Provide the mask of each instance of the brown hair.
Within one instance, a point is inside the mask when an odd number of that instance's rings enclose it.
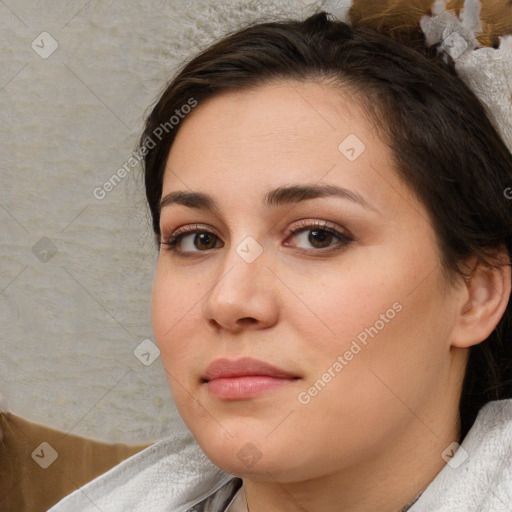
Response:
[[[155,234],[160,237],[159,206],[166,160],[180,125],[167,130],[158,143],[149,145],[156,130],[192,98],[199,103],[224,91],[244,89],[279,80],[319,80],[352,92],[378,126],[392,151],[398,173],[429,211],[446,275],[452,279],[456,272],[462,273],[460,264],[473,254],[492,264],[491,251],[503,248],[512,254],[512,210],[503,190],[512,185],[512,156],[487,113],[485,107],[457,75],[452,60],[445,64],[434,47],[427,48],[418,28],[388,34],[383,26],[377,32],[364,21],[351,11],[352,24],[330,19],[328,13],[320,12],[303,21],[294,20],[254,24],[229,35],[214,44],[185,64],[168,86],[149,116],[140,143],[143,150],[146,194],[152,215]],[[512,304],[510,304],[497,327],[487,340],[471,348],[460,403],[462,438],[467,433],[481,407],[489,401],[512,396]]]
[[[423,39],[419,26],[419,21],[422,16],[430,14],[434,0],[354,0],[349,11],[350,20],[352,24],[363,24],[381,33],[385,33],[395,39],[406,40]],[[499,37],[508,34],[512,34],[512,0],[485,0],[481,5],[480,18],[483,30],[475,36],[481,46],[499,47]],[[445,8],[459,16],[464,5],[464,0],[448,0]]]

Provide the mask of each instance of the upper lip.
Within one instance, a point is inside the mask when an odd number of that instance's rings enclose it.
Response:
[[[244,357],[235,360],[231,360],[223,358],[213,361],[206,369],[202,377],[204,381],[208,381],[220,378],[232,378],[244,376],[254,376],[252,375],[269,376],[279,378],[298,378],[297,376],[285,370],[265,362],[248,357]]]

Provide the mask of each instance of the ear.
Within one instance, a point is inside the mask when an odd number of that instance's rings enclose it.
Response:
[[[495,267],[486,264],[473,257],[469,263],[470,273],[463,286],[460,305],[457,314],[456,324],[452,333],[452,346],[460,348],[468,348],[481,342],[488,338],[499,322],[506,310],[511,292],[511,276],[510,259],[507,252],[503,250],[496,255],[497,263]]]

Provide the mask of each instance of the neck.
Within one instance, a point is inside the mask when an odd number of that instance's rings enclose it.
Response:
[[[416,432],[412,427],[405,430],[398,443],[389,446],[380,453],[374,453],[357,466],[348,467],[340,471],[328,474],[322,477],[300,482],[288,482],[273,477],[268,481],[243,480],[249,512],[292,512],[314,510],[321,510],[325,512],[368,512],[378,510],[382,512],[404,512],[409,508],[446,464],[441,455],[448,445],[454,441],[459,441],[460,426],[457,416],[449,428],[442,432],[439,426],[431,430],[423,424]],[[420,423],[416,418],[411,421],[411,425]]]

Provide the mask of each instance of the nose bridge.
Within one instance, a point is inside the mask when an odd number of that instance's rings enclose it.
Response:
[[[267,270],[262,245],[252,237],[246,237],[238,244],[224,249],[225,252],[216,283],[212,287],[211,291],[220,294],[226,289],[233,298],[238,297],[254,295],[257,289],[262,277]]]
[[[208,320],[212,320],[226,328],[232,328],[243,319],[250,318],[260,323],[267,324],[275,320],[277,306],[273,290],[266,274],[272,275],[266,267],[268,262],[261,244],[254,237],[244,237],[241,242],[224,249],[224,254],[215,283],[213,283],[204,302],[204,315]]]

